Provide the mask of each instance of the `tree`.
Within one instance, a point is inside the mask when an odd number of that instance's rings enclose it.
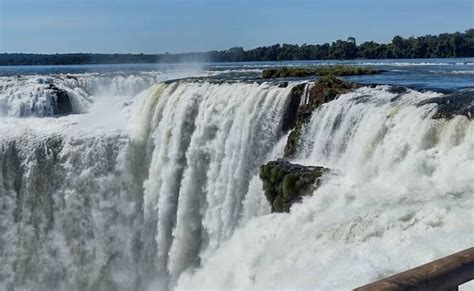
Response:
[[[278,44],[267,47],[260,47],[246,51],[241,47],[235,47],[221,51],[211,51],[203,53],[195,53],[173,54],[168,53],[160,54],[66,54],[43,55],[39,54],[0,54],[0,65],[45,65],[68,64],[87,64],[138,63],[171,62],[208,60],[213,62],[258,61],[308,60],[345,59],[363,58],[368,59],[398,58],[453,57],[474,57],[474,29],[469,29],[462,33],[445,33],[437,35],[427,35],[419,37],[412,37],[405,39],[400,36],[395,36],[389,44],[380,44],[372,41],[363,43],[358,46],[354,37],[348,37],[346,41],[338,40],[330,44],[326,43],[314,45],[303,44],[302,46],[290,44]]]

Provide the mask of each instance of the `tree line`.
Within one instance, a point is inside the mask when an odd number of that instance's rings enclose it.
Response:
[[[102,54],[80,53],[56,54],[39,54],[5,53],[0,54],[0,65],[53,65],[96,64],[139,63],[209,62],[272,61],[303,60],[340,60],[363,59],[396,59],[429,58],[474,57],[474,29],[469,29],[464,32],[446,33],[405,38],[396,35],[390,43],[385,44],[369,41],[357,45],[355,37],[350,37],[346,40],[338,40],[334,42],[314,45],[308,44],[299,45],[285,44],[260,47],[245,51],[241,46],[221,51],[212,51],[199,53],[163,54]]]

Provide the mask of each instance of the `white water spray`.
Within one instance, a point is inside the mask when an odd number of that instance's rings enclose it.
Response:
[[[450,120],[432,120],[437,105],[432,104],[421,107],[414,105],[420,101],[439,94],[410,91],[400,96],[388,92],[386,87],[362,88],[324,105],[315,112],[302,137],[303,143],[298,152],[296,161],[310,165],[321,165],[333,169],[325,178],[322,186],[300,204],[294,205],[290,214],[274,214],[257,217],[238,229],[230,240],[222,245],[196,272],[186,272],[179,280],[177,289],[189,289],[195,286],[206,289],[288,289],[347,290],[472,246],[474,223],[473,209],[474,205],[474,123],[461,115]]]
[[[0,121],[0,289],[17,288],[28,290],[153,290],[207,288],[227,289],[232,288],[257,289],[297,288],[329,290],[348,289],[470,246],[473,240],[474,123],[461,115],[449,120],[432,120],[437,105],[416,106],[418,102],[440,94],[411,91],[401,94],[390,93],[387,87],[361,88],[319,108],[304,131],[295,162],[325,167],[332,169],[312,196],[292,207],[290,214],[271,214],[258,177],[258,168],[262,163],[282,156],[287,137],[282,135],[281,128],[293,83],[285,88],[267,84],[191,82],[183,81],[155,85],[132,99],[132,96],[151,84],[132,81],[128,89],[121,87],[100,93],[102,86],[91,85],[80,78],[64,78],[64,88],[78,93],[76,101],[86,113],[55,118],[14,118],[18,116],[50,116],[41,96],[42,85],[28,77],[23,94],[13,94],[22,86],[4,85],[0,105],[7,116]],[[116,85],[125,86],[121,78]]]
[[[235,231],[242,213],[242,205],[249,186],[249,181],[281,135],[282,117],[285,111],[291,87],[280,88],[266,84],[175,82],[168,85],[162,84],[154,86],[137,97],[132,110],[116,110],[111,116],[100,114],[104,109],[97,100],[87,114],[57,118],[32,119],[28,118],[5,118],[1,129],[10,133],[2,138],[0,189],[2,205],[2,226],[0,256],[3,261],[0,272],[0,289],[12,287],[40,290],[60,289],[87,290],[143,290],[150,284],[160,289],[170,289],[183,271],[196,267],[214,252]],[[118,121],[131,115],[129,132],[111,125],[114,115],[121,116]],[[98,126],[90,127],[91,118],[97,122]],[[35,124],[44,124],[44,129],[35,128]]]

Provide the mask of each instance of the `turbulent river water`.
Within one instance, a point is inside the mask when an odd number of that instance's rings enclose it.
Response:
[[[434,119],[439,105],[421,101],[444,96],[445,92],[474,86],[473,60],[450,60],[444,64],[411,62],[380,63],[391,70],[373,82],[404,86],[407,78],[417,85],[407,90],[394,90],[388,85],[362,87],[318,108],[303,131],[293,162],[330,168],[318,189],[286,214],[271,212],[258,175],[259,166],[268,161],[282,157],[287,137],[283,124],[290,101],[292,88],[307,80],[291,80],[287,86],[281,86],[278,80],[266,82],[254,79],[262,64],[246,64],[190,70],[110,68],[78,73],[78,68],[8,68],[0,79],[0,290],[96,290],[287,289],[346,290],[472,246],[474,239],[474,122],[466,116]],[[69,95],[72,114],[58,114],[58,90]]]

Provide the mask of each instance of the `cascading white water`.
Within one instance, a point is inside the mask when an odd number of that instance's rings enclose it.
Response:
[[[295,161],[303,164],[323,166],[332,169],[312,196],[292,207],[290,214],[271,214],[257,172],[261,163],[282,157],[287,138],[281,130],[293,83],[284,89],[268,84],[193,82],[183,81],[155,85],[135,97],[130,97],[156,82],[162,76],[116,76],[84,74],[79,76],[29,77],[2,77],[0,108],[4,116],[0,121],[0,289],[45,290],[155,290],[199,288],[243,288],[254,289],[305,288],[327,290],[348,289],[470,246],[473,240],[474,122],[460,115],[450,120],[432,118],[437,105],[417,106],[418,102],[440,94],[428,92],[390,93],[387,87],[361,88],[319,108],[304,130]],[[52,118],[16,118],[22,116],[51,116],[48,87],[51,82],[74,98],[74,113],[88,113]]]
[[[0,289],[17,288],[29,290],[145,290],[150,283],[152,290],[172,288],[182,272],[196,267],[213,253],[221,243],[231,237],[245,211],[243,206],[250,180],[280,137],[283,119],[292,85],[285,88],[264,84],[188,82],[155,85],[136,97],[135,104],[118,110],[111,106],[90,107],[88,114],[66,116],[59,118],[3,118],[0,129],[3,134],[0,138],[0,217]],[[111,127],[112,122],[102,120],[104,114],[115,121],[129,118],[129,130],[121,129],[122,121]],[[91,127],[91,120],[98,122]]]
[[[189,83],[185,84],[175,84],[156,90],[163,90],[162,96],[168,97],[158,99],[150,123],[152,127],[149,131],[152,152],[148,178],[145,182],[144,213],[146,220],[151,220],[156,227],[153,231],[157,246],[156,264],[163,275],[170,274],[171,285],[181,272],[203,260],[219,246],[220,242],[230,237],[240,217],[242,201],[247,190],[249,177],[255,173],[266,154],[277,140],[280,134],[283,116],[291,88],[279,88],[267,85],[247,84],[232,84]]]
[[[24,288],[34,290],[68,289],[70,285],[77,289],[86,289],[97,281],[97,288],[101,286],[102,276],[108,277],[121,272],[128,275],[123,286],[133,287],[137,280],[134,263],[136,254],[133,245],[139,232],[139,205],[126,171],[126,151],[128,138],[122,135],[86,137],[72,137],[67,135],[47,136],[30,135],[2,144],[0,159],[3,168],[0,174],[0,188],[2,209],[1,254],[0,289],[5,290],[9,287]]]
[[[85,112],[92,102],[91,98],[85,88],[81,87],[79,80],[73,77],[61,76],[52,77],[48,76],[13,76],[9,77],[0,77],[0,117],[46,116],[54,116],[55,91],[50,86],[55,85],[57,89],[66,91],[70,98],[73,113],[80,113]]]
[[[305,128],[296,161],[303,164],[330,167],[331,173],[325,176],[320,187],[300,204],[293,205],[290,214],[272,214],[252,218],[235,232],[233,236],[203,262],[198,270],[184,273],[178,281],[177,289],[189,289],[198,286],[203,289],[287,289],[348,290],[380,278],[415,266],[472,246],[474,225],[474,122],[460,115],[450,120],[431,118],[436,110],[436,105],[416,106],[418,102],[440,94],[411,91],[401,94],[390,93],[385,86],[374,88],[361,88],[321,107],[313,115],[310,124]],[[262,190],[251,186],[251,190],[260,192],[249,196],[263,196]]]
[[[162,81],[193,76],[207,76],[212,72],[198,72],[194,70],[168,71],[148,71],[128,73],[111,73],[63,74],[50,75],[8,76],[0,77],[0,117],[25,117],[30,116],[43,117],[55,115],[55,90],[64,91],[69,97],[72,107],[72,113],[82,113],[87,112],[96,99],[112,96],[117,99],[134,96],[153,85]]]

